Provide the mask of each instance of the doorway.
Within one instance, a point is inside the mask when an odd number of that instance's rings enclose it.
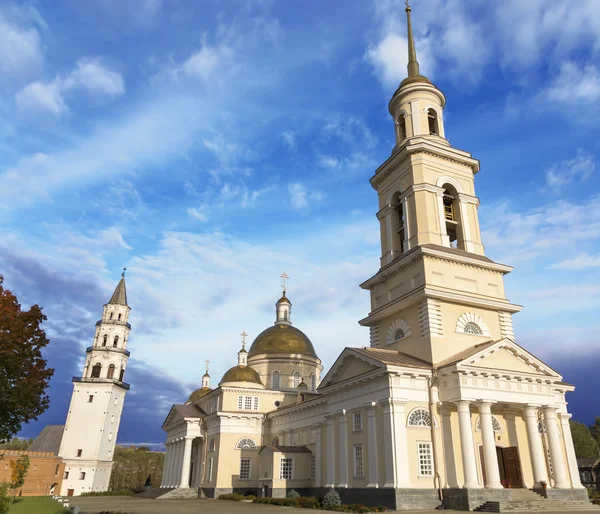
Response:
[[[70,496],[74,496],[74,489],[68,489],[67,492],[67,496],[72,497]]]
[[[506,488],[522,488],[523,486],[519,455],[517,447],[502,447],[496,446],[496,450],[499,469],[500,478],[502,485]],[[482,476],[484,484],[487,484],[483,447],[479,446]]]

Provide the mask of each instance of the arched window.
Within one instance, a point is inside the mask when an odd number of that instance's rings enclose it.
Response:
[[[416,408],[409,414],[407,426],[412,427],[431,427],[431,418],[429,413],[426,409],[422,408]]]
[[[300,372],[296,371],[293,374],[292,378],[293,380],[293,388],[297,388],[300,383],[302,378]]]
[[[121,319],[121,315],[122,316],[119,312],[118,317],[118,321],[122,320]]]
[[[91,378],[100,378],[101,371],[102,367],[100,363],[96,364],[92,367]]]
[[[212,452],[215,451],[215,440],[214,438],[210,438],[208,444],[208,451]]]
[[[110,312],[110,316],[109,319],[112,320],[113,318],[113,312]]]
[[[478,324],[474,322],[469,322],[465,325],[464,330],[465,333],[480,335],[484,335],[482,330]]]
[[[278,371],[273,371],[271,379],[271,384],[273,389],[279,389],[280,387],[280,372]]]
[[[113,347],[117,347],[119,339],[119,337],[117,334],[114,338],[113,343]]]
[[[395,337],[395,340],[403,339],[405,336],[405,334],[403,330],[402,329],[398,329],[395,334],[394,339]]]
[[[398,143],[401,142],[407,138],[406,121],[404,114],[401,114],[398,118],[396,124],[397,122],[398,132],[397,134],[398,138]]]
[[[457,194],[455,189],[451,185],[446,185],[444,191],[443,195],[444,217],[446,225],[446,232],[448,236],[451,247],[459,248],[459,243],[458,236],[459,236],[457,212],[458,208],[457,201]],[[462,249],[462,240],[460,246]]]
[[[399,340],[404,339],[411,336],[411,331],[409,326],[407,322],[402,318],[398,318],[391,323],[388,329],[386,337],[386,344],[389,345],[394,343]]]
[[[106,346],[107,344],[108,335],[104,333],[102,346]]]
[[[125,370],[122,368],[121,367],[119,377],[119,381],[123,382],[124,378],[124,374]]]
[[[438,116],[436,111],[431,107],[427,112],[428,123],[429,133],[431,135],[440,135],[439,133]]]
[[[391,204],[396,211],[396,216],[392,218],[392,228],[393,232],[392,251],[395,253],[401,253],[407,250],[405,247],[406,231],[406,214],[404,211],[403,202],[401,198],[400,199],[401,192],[396,192],[393,197]]]
[[[274,436],[271,442],[272,446],[279,446],[279,438],[276,436]]]
[[[492,421],[493,431],[496,432],[502,432],[501,424],[495,416],[492,416]],[[481,419],[480,416],[477,420],[476,425],[476,429],[477,431],[481,431]]]
[[[316,374],[312,373],[310,377],[310,390],[312,391],[316,391],[317,386],[316,385]]]
[[[241,438],[243,439],[239,440],[236,446],[236,449],[253,449],[257,448],[257,446],[254,440],[250,438]]]
[[[113,379],[114,377],[115,370],[115,366],[116,365],[112,364],[108,367],[107,376],[108,379]]]

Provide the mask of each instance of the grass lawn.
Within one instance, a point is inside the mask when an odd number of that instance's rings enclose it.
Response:
[[[61,514],[69,512],[57,502],[50,497],[26,497],[22,498],[17,498],[10,509],[9,514]]]

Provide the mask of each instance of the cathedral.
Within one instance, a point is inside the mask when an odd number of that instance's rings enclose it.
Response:
[[[163,474],[164,497],[205,495],[211,497],[232,492],[281,497],[293,489],[303,495],[320,496],[333,487],[345,503],[382,504],[397,510],[444,507],[470,511],[487,502],[534,497],[587,502],[587,493],[580,483],[565,396],[574,389],[560,374],[516,343],[511,316],[522,309],[506,298],[503,277],[513,269],[486,257],[481,236],[474,182],[480,163],[467,152],[452,147],[446,137],[444,122],[445,94],[420,73],[407,6],[409,72],[388,103],[397,141],[390,155],[369,180],[378,195],[377,217],[380,223],[381,253],[379,270],[359,286],[370,292],[370,313],[358,322],[369,329],[369,346],[344,349],[326,374],[312,340],[292,323],[292,303],[284,284],[283,294],[275,305],[275,322],[256,337],[246,350],[244,333],[236,362],[213,388],[208,371],[184,404],[174,404],[162,426],[166,433],[166,457]]]

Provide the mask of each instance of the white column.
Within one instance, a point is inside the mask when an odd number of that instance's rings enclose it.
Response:
[[[393,248],[394,236],[393,231],[392,216],[394,211],[392,207],[388,205],[387,210],[385,217],[386,228],[388,241],[387,263],[391,262],[395,258],[395,253]]]
[[[483,401],[478,403],[478,407],[480,414],[480,419],[486,477],[487,482],[485,485],[486,488],[497,489],[502,489],[503,487],[501,483],[496,448],[491,409],[492,402]]]
[[[317,424],[315,428],[316,435],[315,458],[315,487],[322,487],[322,434],[321,432],[322,424]]]
[[[533,488],[541,488],[541,482],[548,484],[548,480],[546,464],[546,458],[543,449],[540,434],[538,428],[537,407],[529,404],[524,410],[525,419],[534,479],[534,483]]]
[[[461,222],[463,231],[463,235],[465,246],[465,250],[470,252],[474,252],[474,246],[471,240],[470,229],[468,215],[468,205],[463,196],[461,199],[461,195],[459,192],[458,196],[458,200],[461,217]]]
[[[169,445],[167,441],[165,444],[165,457],[163,463],[163,469],[161,485],[160,487],[163,488],[166,486],[168,464],[169,450]]]
[[[334,447],[334,414],[326,415],[327,423],[326,439],[327,447],[326,476],[326,482],[325,487],[330,488],[334,488],[334,460],[335,456]]]
[[[396,488],[412,488],[410,480],[409,465],[406,424],[405,406],[406,400],[393,399],[392,402],[392,411],[394,442],[394,452],[396,476],[395,485]]]
[[[456,402],[458,411],[460,438],[461,442],[461,448],[464,476],[464,481],[463,488],[482,488],[478,482],[476,462],[473,435],[473,429],[471,421],[470,406],[470,401],[466,400]]]
[[[167,450],[167,454],[165,466],[166,479],[162,479],[166,487],[172,487],[172,464],[174,456],[174,443],[171,441],[168,445]]]
[[[385,449],[384,453],[385,465],[385,482],[383,487],[388,488],[394,488],[396,481],[395,458],[394,458],[396,450],[394,444],[394,431],[392,415],[392,405],[391,400],[381,401],[383,410],[383,445]]]
[[[378,437],[376,423],[376,402],[372,402],[367,405],[368,426],[367,424],[367,442],[368,464],[368,480],[367,487],[377,488],[379,483],[378,472],[378,458],[377,454],[378,450],[377,439]]]
[[[556,417],[556,407],[547,407],[543,409],[547,432],[550,452],[555,480],[554,488],[565,489],[570,488],[570,485],[567,476],[558,427]]]
[[[581,483],[573,441],[569,421],[572,415],[567,413],[560,413],[560,419],[563,430],[563,436],[567,457],[567,462],[571,479],[572,487],[578,489],[585,488]]]
[[[192,445],[193,437],[185,436],[183,443],[183,453],[181,465],[181,475],[179,487],[184,488],[189,487],[189,480],[191,457]]]
[[[181,466],[183,451],[183,440],[177,440],[176,447],[177,451],[176,452],[176,457],[174,465],[174,479],[173,486],[178,487],[181,481]]]
[[[406,253],[410,248],[409,244],[410,236],[409,222],[408,213],[408,205],[407,196],[402,197],[402,207],[403,211],[404,223],[405,238],[403,242],[404,250]]]
[[[339,483],[337,487],[342,488],[348,488],[348,461],[347,438],[347,412],[344,408],[340,413],[339,424]]]

